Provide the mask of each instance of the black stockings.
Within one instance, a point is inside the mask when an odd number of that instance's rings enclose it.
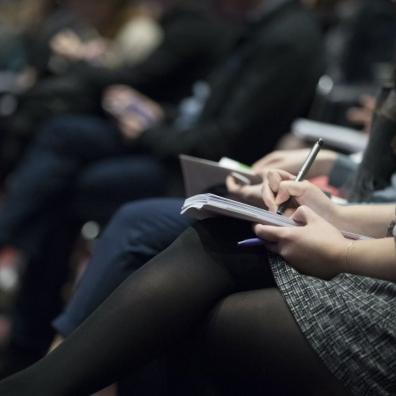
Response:
[[[87,395],[117,380],[122,375],[140,367],[160,354],[175,349],[181,341],[191,338],[193,334],[203,343],[202,354],[210,357],[211,367],[216,373],[255,380],[278,387],[277,396],[294,388],[294,395],[298,394],[297,389],[305,389],[303,394],[339,395],[343,393],[305,341],[279,292],[276,288],[263,249],[239,249],[235,242],[250,235],[250,228],[240,222],[210,220],[199,224],[185,232],[175,243],[127,279],[66,341],[61,347],[33,366],[0,384],[0,394],[6,396],[67,396]]]

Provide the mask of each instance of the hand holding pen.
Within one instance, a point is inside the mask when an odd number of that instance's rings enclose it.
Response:
[[[305,177],[312,165],[323,144],[322,138],[313,147],[303,164],[296,178],[287,172],[280,170],[269,170],[263,180],[263,199],[269,209],[276,212],[281,216],[289,206],[292,197],[296,199],[299,205],[306,204],[323,213],[332,212],[333,204],[324,194],[319,188],[310,184],[300,183]],[[240,242],[240,246],[254,246],[261,243],[260,239],[255,238]],[[279,207],[275,206],[277,201],[282,203]]]
[[[323,140],[319,139],[315,144],[312,149],[308,155],[296,177],[295,182],[299,182],[305,179],[305,177],[309,171],[317,156],[320,150],[323,145]],[[283,214],[287,208],[290,202],[289,203],[290,199],[280,205],[277,211],[277,214],[282,215],[284,215]]]

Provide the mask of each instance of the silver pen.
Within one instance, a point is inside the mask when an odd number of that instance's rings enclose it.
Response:
[[[299,172],[296,177],[295,181],[299,182],[303,180],[310,169],[318,154],[320,150],[323,145],[323,139],[319,139],[315,144],[304,162]],[[289,198],[288,200],[281,204],[277,210],[277,214],[282,215],[283,215],[289,204],[290,200]]]

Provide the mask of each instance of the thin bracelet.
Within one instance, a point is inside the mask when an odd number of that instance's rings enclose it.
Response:
[[[349,270],[351,251],[356,241],[357,240],[351,240],[348,244],[346,248],[345,259],[345,268],[346,272],[349,272]]]

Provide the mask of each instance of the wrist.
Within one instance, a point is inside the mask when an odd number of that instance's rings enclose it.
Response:
[[[346,213],[346,207],[342,205],[338,205],[333,203],[332,205],[331,214],[331,220],[330,220],[333,225],[340,230],[345,231],[350,231],[348,225],[347,226]]]
[[[356,241],[354,240],[345,239],[345,240],[341,242],[337,247],[332,249],[333,254],[332,256],[333,264],[336,274],[345,273],[351,273],[352,263],[353,251]]]
[[[335,227],[341,230],[342,228],[341,226],[343,217],[342,212],[340,205],[337,205],[330,200],[327,200],[324,205],[321,206],[319,210],[320,210],[320,214],[324,219]]]

